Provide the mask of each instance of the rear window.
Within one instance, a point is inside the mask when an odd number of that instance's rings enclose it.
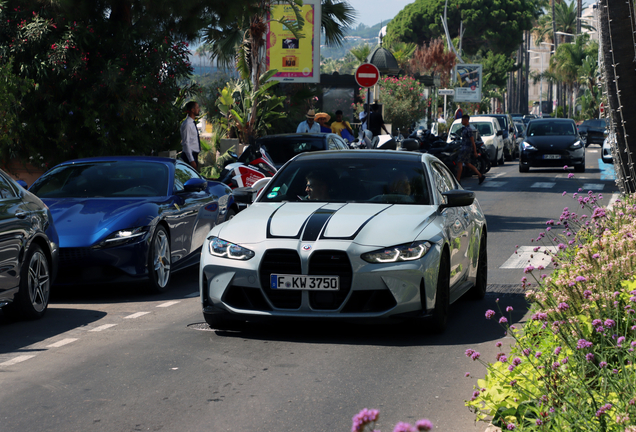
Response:
[[[473,122],[469,123],[480,133],[478,134],[485,136],[489,136],[494,134],[492,126],[492,124],[488,122],[479,122],[471,123]]]
[[[325,142],[322,137],[316,136],[318,137],[303,137],[291,139],[291,138],[270,139],[262,140],[261,145],[276,165],[282,165],[297,155],[306,152],[319,151],[326,150],[325,146]]]

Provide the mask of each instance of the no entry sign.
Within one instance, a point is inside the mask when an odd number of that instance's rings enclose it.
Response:
[[[355,78],[357,82],[360,86],[365,88],[372,87],[377,83],[379,79],[380,73],[378,69],[375,65],[368,63],[364,63],[358,67],[355,73]]]

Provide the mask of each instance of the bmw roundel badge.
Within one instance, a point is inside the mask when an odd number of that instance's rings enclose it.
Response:
[[[302,246],[302,249],[305,251],[310,251],[312,247],[311,245],[307,244],[306,244]]]

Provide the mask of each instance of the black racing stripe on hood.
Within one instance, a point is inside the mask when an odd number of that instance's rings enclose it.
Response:
[[[330,219],[336,212],[338,210],[333,210],[325,209],[321,208],[314,212],[305,223],[305,229],[303,234],[302,241],[316,241],[319,235]]]
[[[394,205],[391,205],[381,210],[369,218],[363,223],[361,225],[353,235],[348,237],[328,237],[324,236],[324,230],[322,233],[320,237],[321,241],[322,239],[329,240],[350,240],[350,241],[354,240],[361,231],[370,221],[381,213],[392,207]]]
[[[266,237],[273,239],[300,239],[301,234],[306,225],[309,218],[305,221],[296,235],[292,236],[279,236],[271,234],[271,223],[274,216],[278,210],[285,206],[285,203],[279,207],[269,216],[267,224],[267,228]]]

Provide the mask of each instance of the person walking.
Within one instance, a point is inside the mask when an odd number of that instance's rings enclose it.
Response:
[[[371,112],[369,116],[368,124],[368,128],[372,133],[374,137],[381,135],[383,129],[388,135],[389,133],[387,129],[386,129],[385,125],[380,108],[379,104],[371,104]]]
[[[191,101],[185,105],[185,109],[187,116],[180,126],[180,130],[182,149],[181,157],[185,162],[198,171],[199,169],[198,160],[198,156],[201,150],[200,138],[197,126],[196,125],[196,118],[200,112],[200,108],[197,102]]]
[[[313,109],[309,109],[306,115],[306,120],[300,123],[297,128],[296,133],[321,133],[321,129],[319,124],[315,122],[315,112]]]
[[[468,114],[464,114],[461,119],[463,127],[461,130],[462,145],[459,154],[459,158],[457,172],[457,179],[461,184],[461,177],[464,164],[472,171],[479,176],[479,184],[482,184],[485,179],[485,175],[481,174],[475,166],[470,163],[471,155],[478,157],[476,145],[475,143],[472,129],[469,125],[470,116]]]

